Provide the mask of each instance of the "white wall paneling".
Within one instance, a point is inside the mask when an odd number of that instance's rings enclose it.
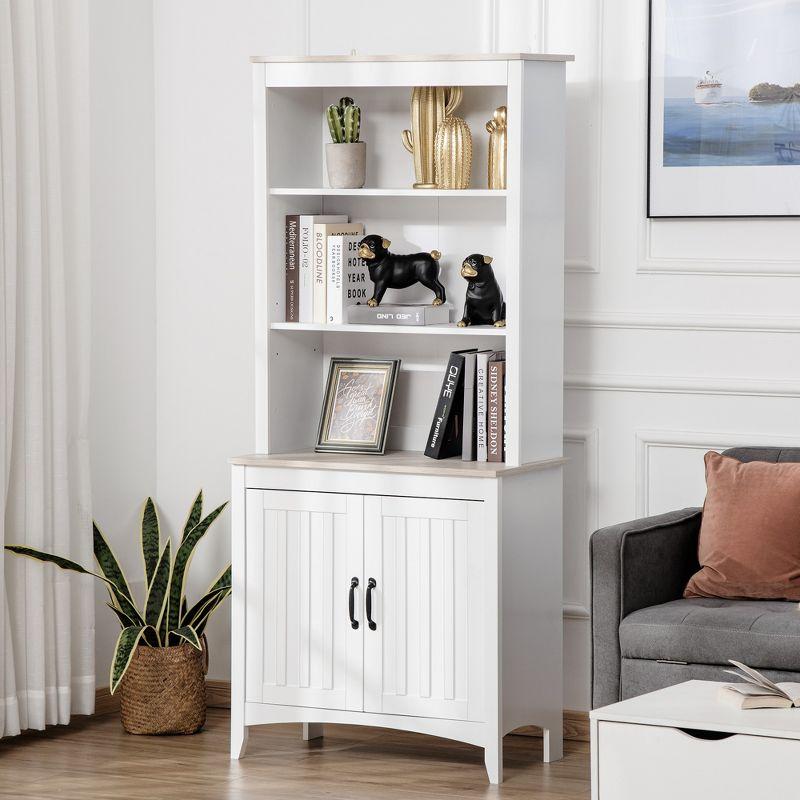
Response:
[[[598,527],[599,499],[597,492],[598,476],[599,438],[597,429],[567,429],[564,434],[564,453],[569,460],[564,469],[564,496],[571,499],[564,507],[564,619],[587,619],[590,614],[590,602],[587,541],[590,535]]]
[[[728,448],[757,445],[775,447],[800,447],[800,437],[778,436],[761,433],[750,434],[717,432],[709,433],[686,431],[636,431],[636,516],[647,516],[673,510],[686,505],[702,506],[705,493],[704,471],[696,469],[698,462],[708,450],[722,451]]]

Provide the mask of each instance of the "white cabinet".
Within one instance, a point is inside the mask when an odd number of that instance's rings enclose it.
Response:
[[[315,469],[293,455],[255,455],[236,458],[232,471],[232,548],[233,552],[231,752],[235,759],[244,753],[249,725],[304,722],[306,736],[321,736],[323,724],[357,724],[396,728],[465,742],[482,747],[490,782],[502,781],[502,736],[523,725],[538,725],[545,730],[544,760],[561,758],[561,460],[518,468],[489,464],[481,477],[460,477],[457,467],[420,459],[412,464],[366,456],[332,456]]]
[[[259,491],[247,492],[247,674],[246,695],[247,701],[336,709],[362,710],[363,704],[362,678],[363,650],[362,630],[353,628],[347,619],[351,580],[360,581],[363,560],[362,499],[356,496],[303,492]],[[359,587],[353,585],[354,604]]]
[[[480,601],[482,595],[480,535],[481,503],[467,501],[392,497],[365,497],[364,502],[364,529],[365,577],[371,588],[374,629],[365,631],[364,668],[364,709],[371,712],[468,720],[481,720],[480,696],[482,661],[482,631]]]
[[[251,490],[247,492],[246,589],[247,621],[246,700],[251,702],[451,719],[478,720],[481,655],[479,518],[480,502],[287,491]]]

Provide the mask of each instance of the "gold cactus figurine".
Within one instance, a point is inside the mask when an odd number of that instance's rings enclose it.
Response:
[[[486,123],[486,129],[489,134],[488,159],[488,189],[507,189],[507,106],[501,106],[494,111],[492,119]]]
[[[452,114],[460,103],[462,98],[462,87],[414,87],[411,99],[411,110],[412,130],[403,130],[402,135],[403,144],[407,151],[413,155],[415,174],[415,182],[412,188],[436,188],[434,158],[435,137],[439,125],[448,115]]]
[[[466,122],[461,118],[449,115],[439,126],[436,136],[435,145],[435,178],[438,188],[445,189],[469,189],[471,174],[472,150],[472,139],[470,130]]]

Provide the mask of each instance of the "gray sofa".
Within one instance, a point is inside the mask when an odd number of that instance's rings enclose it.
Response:
[[[698,569],[697,548],[702,508],[686,509],[609,527],[594,532],[590,544],[592,588],[592,707],[595,708],[691,679],[725,680],[727,660],[733,658],[761,670],[773,680],[800,681],[800,611],[796,602],[683,598],[683,591],[690,576]],[[800,449],[754,448],[732,448],[724,453],[741,461],[800,462]]]

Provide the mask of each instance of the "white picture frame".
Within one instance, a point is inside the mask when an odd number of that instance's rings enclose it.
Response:
[[[792,217],[800,215],[800,69],[797,56],[797,43],[800,39],[800,0],[730,0],[722,5],[711,0],[650,0],[648,100],[649,107],[647,217]],[[757,90],[766,82],[775,85],[775,90]]]

